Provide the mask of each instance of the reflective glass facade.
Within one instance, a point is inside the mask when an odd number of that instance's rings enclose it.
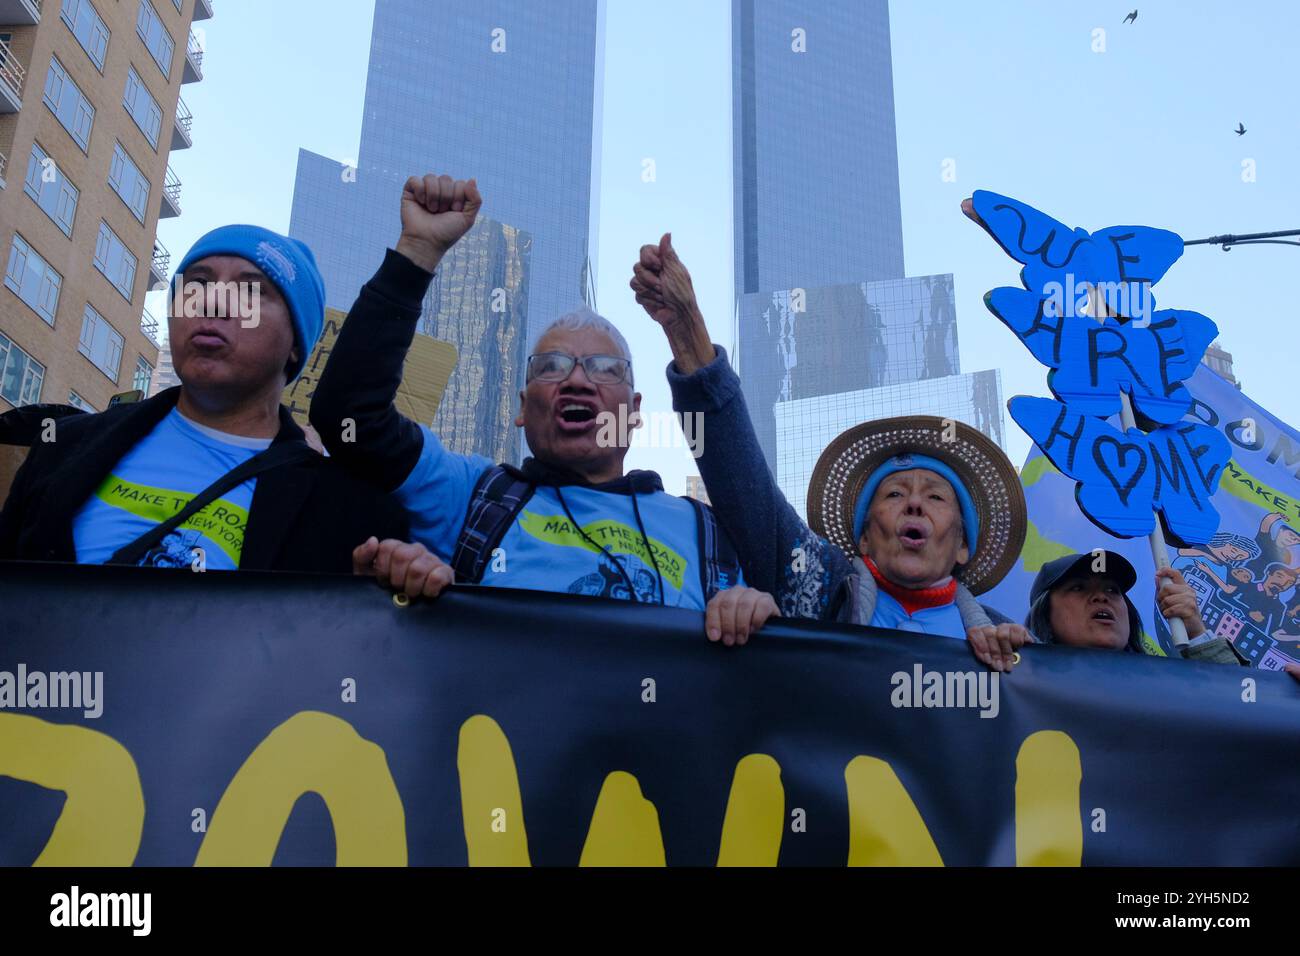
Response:
[[[732,0],[734,245],[736,294],[896,278],[904,275],[888,0]]]
[[[779,444],[773,411],[776,403],[954,375],[960,371],[953,280],[950,274],[793,289],[740,297],[740,370],[747,403],[766,458],[775,472]],[[939,413],[917,406],[910,413]]]
[[[913,414],[930,414],[970,424],[1002,446],[1004,442],[1000,371],[990,370],[915,381],[905,381],[884,386],[777,403],[774,413],[778,452],[774,473],[786,498],[806,520],[806,496],[813,468],[825,447],[844,430],[863,421]]]
[[[444,258],[426,296],[419,332],[454,345],[458,358],[434,421],[430,422],[447,448],[462,454],[480,454],[506,463],[521,461],[521,431],[512,424],[523,380],[529,307],[532,236],[481,214],[475,226]],[[397,236],[375,237],[369,245],[353,243],[352,234],[340,228],[363,204],[388,202],[395,210],[403,180],[378,175],[351,182],[351,171],[331,159],[301,151],[290,233],[311,245],[326,283],[326,299],[328,306],[346,312]]]
[[[454,247],[443,261],[426,298],[421,331],[456,348],[458,358],[432,425],[446,447],[462,454],[478,454],[502,462],[517,462],[521,433],[512,421],[518,410],[519,383],[523,380],[527,347],[525,322],[532,236],[514,228],[480,217],[474,228]]]
[[[481,362],[481,368],[457,368],[446,402],[497,407],[480,396],[517,392],[522,382],[522,364],[512,350],[554,319],[587,301],[588,251],[596,247],[595,222],[599,172],[592,145],[599,142],[603,32],[602,0],[555,0],[544,4],[507,0],[376,0],[360,152],[355,170],[309,152],[301,152],[289,233],[313,247],[325,277],[328,306],[346,311],[398,236],[400,187],[408,175],[434,171],[477,180],[495,224],[471,248],[488,259],[470,262],[470,244],[456,254],[455,276],[449,271],[427,302],[424,329],[461,329],[460,364]],[[500,446],[500,434],[515,435],[514,452],[498,459],[517,462],[522,438],[508,419],[494,411],[482,423],[493,432],[472,438],[459,425],[454,446],[460,452]],[[503,288],[507,311],[469,315],[495,288]],[[480,330],[486,338],[470,344],[467,328]]]

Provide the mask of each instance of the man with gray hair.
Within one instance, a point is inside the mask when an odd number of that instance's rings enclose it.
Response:
[[[448,451],[431,429],[403,418],[393,403],[426,292],[442,258],[472,226],[482,205],[476,182],[431,175],[407,180],[401,202],[402,233],[375,276],[364,286],[339,335],[313,397],[310,419],[333,458],[392,494],[410,513],[413,542],[371,541],[356,550],[357,565],[410,595],[436,596],[454,577],[457,582],[565,592],[705,610],[711,639],[742,644],[756,621],[775,611],[769,596],[743,587],[736,554],[706,505],[666,494],[657,473],[623,470],[630,439],[601,426],[638,419],[642,395],[634,391],[631,356],[625,338],[605,319],[585,307],[556,320],[544,331],[530,353],[515,426],[522,427],[533,455],[519,468]]]

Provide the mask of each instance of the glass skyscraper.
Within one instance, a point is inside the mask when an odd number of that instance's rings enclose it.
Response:
[[[1002,441],[1000,378],[995,372],[960,375],[953,276],[946,274],[905,278],[904,267],[888,0],[732,0],[734,243],[738,366],[747,403],[767,463],[801,514],[808,477],[823,447],[844,428],[869,418],[907,414],[932,414],[958,418]]]
[[[732,0],[733,158],[735,283],[737,296],[774,290],[900,278],[904,271],[888,6],[885,0]]]
[[[775,471],[777,460],[777,433],[772,411],[776,403],[956,374],[960,371],[952,275],[946,274],[742,295],[740,302],[740,367],[745,394],[764,454]]]
[[[458,330],[459,363],[438,418],[450,402],[482,405],[475,428],[494,432],[475,435],[465,422],[449,446],[462,453],[499,446],[505,434],[514,453],[499,458],[516,461],[521,439],[493,396],[517,393],[523,379],[522,354],[531,338],[550,321],[595,298],[593,286],[599,168],[598,154],[603,64],[603,0],[475,0],[376,0],[360,151],[355,168],[306,151],[301,151],[289,233],[313,247],[325,278],[327,305],[346,311],[399,235],[400,190],[407,176],[435,172],[477,180],[492,225],[445,264],[426,304],[422,329],[442,339],[447,330]],[[470,328],[485,336],[469,343]]]
[[[806,521],[806,497],[812,471],[823,450],[843,431],[864,421],[916,414],[929,414],[970,424],[1003,447],[1004,437],[1000,374],[996,369],[915,381],[902,381],[876,388],[864,389],[776,403],[774,413],[778,452],[774,474],[785,497]]]

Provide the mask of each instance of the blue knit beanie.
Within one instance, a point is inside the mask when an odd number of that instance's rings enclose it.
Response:
[[[323,280],[312,252],[305,243],[258,226],[246,225],[228,225],[212,230],[198,240],[181,261],[172,280],[173,292],[177,280],[191,264],[210,256],[227,255],[241,257],[256,265],[276,287],[288,305],[300,359],[290,370],[288,381],[293,382],[301,373],[322,332],[324,322],[325,296]]]

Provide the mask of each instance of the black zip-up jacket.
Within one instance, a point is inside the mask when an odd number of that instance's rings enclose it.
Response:
[[[371,536],[409,540],[409,527],[404,509],[387,495],[348,474],[329,458],[319,455],[261,473],[257,478],[240,560],[240,569],[350,573],[353,549]],[[175,406],[181,391],[178,385],[140,403],[115,406],[102,413],[74,415],[58,419],[55,442],[35,442],[17,474],[0,517],[0,560],[76,561],[72,519],[124,455],[155,428]],[[280,429],[272,444],[305,439],[303,433],[283,405],[280,409]]]
[[[312,397],[309,415],[311,423],[331,455],[355,474],[387,491],[394,491],[405,481],[419,460],[424,441],[420,425],[402,416],[393,404],[432,275],[390,248],[379,270],[363,287],[339,333]]]

